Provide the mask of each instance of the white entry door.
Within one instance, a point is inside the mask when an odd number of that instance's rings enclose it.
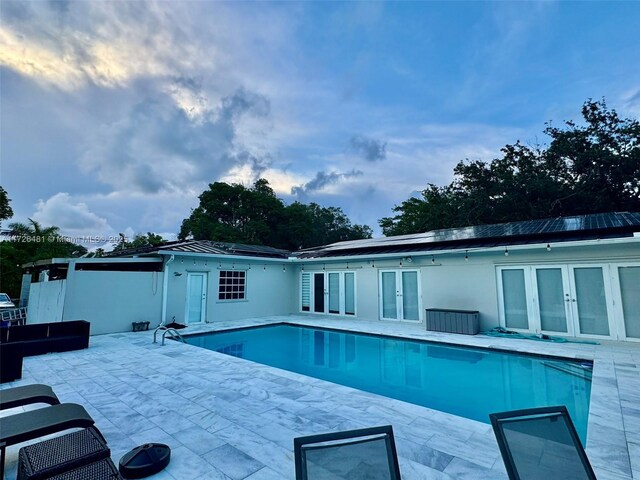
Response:
[[[420,321],[421,303],[420,298],[419,275],[418,270],[381,270],[379,279],[380,291],[380,314],[381,318],[387,320]]]
[[[200,273],[190,272],[187,276],[187,292],[186,313],[185,318],[187,324],[199,323],[205,321],[207,290],[207,273]]]

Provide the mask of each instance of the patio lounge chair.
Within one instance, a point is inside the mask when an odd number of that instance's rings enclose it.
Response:
[[[43,436],[73,428],[87,428],[93,426],[95,422],[82,406],[70,403],[64,403],[33,410],[4,417],[0,417],[0,479],[4,479],[5,451],[6,447],[17,444]]]
[[[596,478],[567,410],[565,406],[526,409],[492,414],[490,418],[507,472],[510,480],[545,480],[557,478],[565,480],[595,480]]]
[[[60,403],[59,399],[55,394],[50,386],[41,384],[32,384],[29,385],[0,390],[0,410],[8,409],[36,403],[45,403],[51,405],[56,405]]]
[[[369,480],[400,480],[400,473],[392,426],[384,426],[300,437],[294,439],[294,448],[296,480],[338,479],[365,478]]]

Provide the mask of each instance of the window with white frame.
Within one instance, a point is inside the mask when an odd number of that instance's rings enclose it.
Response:
[[[221,270],[219,273],[219,287],[218,300],[242,300],[246,299],[246,272],[239,270]]]

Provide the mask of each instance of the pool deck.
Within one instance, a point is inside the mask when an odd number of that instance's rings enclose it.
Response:
[[[88,350],[25,358],[22,380],[1,385],[1,389],[34,382],[50,384],[63,402],[81,403],[91,414],[110,445],[114,462],[134,446],[148,442],[161,442],[172,446],[172,460],[166,470],[150,478],[184,480],[216,479],[251,480],[294,479],[292,443],[295,436],[385,424],[393,424],[403,479],[507,479],[490,425],[419,406],[176,342],[153,344],[151,331],[93,336]],[[214,323],[189,327],[185,334],[283,322],[514,351],[595,360],[588,427],[587,452],[599,480],[640,479],[640,343],[609,342],[599,345],[571,343],[560,344],[534,341],[426,332],[424,326],[309,315],[296,315]],[[15,478],[19,445],[7,448],[7,478]]]

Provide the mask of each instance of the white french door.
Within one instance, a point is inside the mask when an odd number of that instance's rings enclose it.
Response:
[[[610,337],[616,332],[612,320],[612,314],[613,308],[610,289],[608,265],[592,265],[590,266],[570,266],[571,291],[572,295],[570,303],[576,331],[580,336],[591,336]]]
[[[421,303],[419,270],[406,270],[381,270],[379,274],[380,304],[380,318],[386,320],[415,321],[421,321]]]
[[[356,296],[355,287],[355,272],[351,271],[333,271],[331,272],[303,272],[301,276],[301,311],[342,315],[355,315],[355,300]]]
[[[206,313],[207,283],[207,273],[189,272],[187,275],[187,297],[185,319],[187,324],[199,323],[205,321]]]
[[[592,265],[555,265],[508,267],[499,267],[498,272],[500,317],[503,325],[508,329],[548,334],[602,338],[616,336],[613,320],[613,307],[609,269],[608,265],[594,264]]]
[[[612,289],[615,293],[615,302],[617,309],[615,317],[624,319],[619,327],[622,331],[622,335],[627,340],[640,341],[640,264],[618,264],[613,267],[617,275],[613,275],[614,281],[614,285]]]
[[[557,334],[561,333],[572,337],[574,333],[572,318],[570,279],[568,269],[564,266],[545,266],[543,267],[533,267],[533,283],[535,287],[535,293],[533,299],[539,322],[538,330],[544,333]]]

